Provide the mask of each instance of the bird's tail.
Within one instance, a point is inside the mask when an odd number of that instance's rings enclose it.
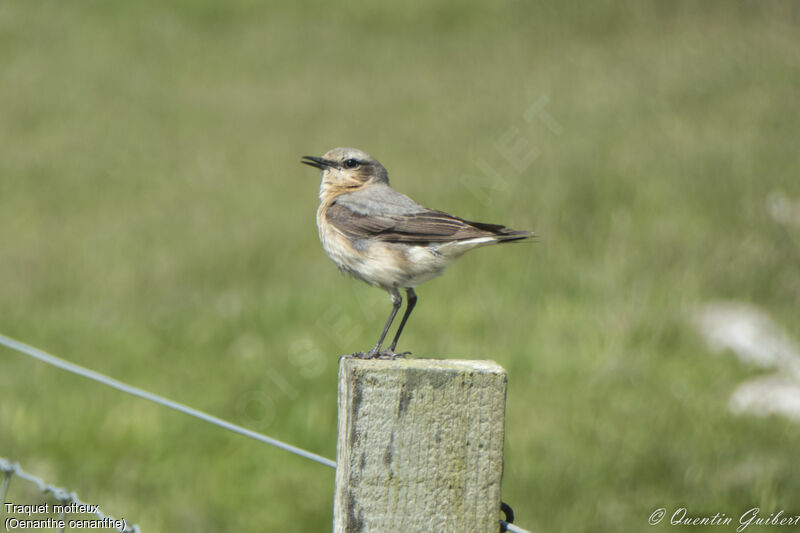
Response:
[[[513,242],[533,239],[537,236],[533,232],[529,231],[519,230],[512,230],[505,227],[506,231],[497,235],[497,241],[501,243],[508,242]]]
[[[470,225],[487,232],[491,234],[495,241],[499,243],[521,241],[535,238],[536,236],[533,232],[524,230],[514,230],[501,225],[475,222],[467,221]]]

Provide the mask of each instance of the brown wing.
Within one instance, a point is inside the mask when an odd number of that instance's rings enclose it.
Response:
[[[528,237],[529,232],[511,230],[501,225],[471,222],[440,211],[430,210],[407,214],[379,215],[364,215],[356,213],[345,206],[334,204],[326,211],[326,220],[348,237],[359,239],[369,238],[387,242],[396,242],[412,244],[421,244],[438,243],[483,237],[496,236],[500,240],[516,240]]]

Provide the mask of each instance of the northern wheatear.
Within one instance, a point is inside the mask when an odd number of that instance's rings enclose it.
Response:
[[[301,162],[322,170],[322,179],[319,194],[321,203],[317,211],[317,225],[324,250],[342,272],[389,292],[393,307],[376,345],[368,352],[355,354],[364,358],[397,356],[395,350],[400,336],[417,300],[414,287],[441,274],[450,263],[471,249],[490,244],[523,240],[533,236],[533,232],[513,230],[500,225],[467,221],[444,212],[426,208],[390,187],[387,171],[378,161],[365,152],[352,148],[334,148],[321,157],[303,156]],[[407,295],[407,307],[391,345],[386,352],[380,352],[383,341],[402,303],[399,288],[405,288]]]

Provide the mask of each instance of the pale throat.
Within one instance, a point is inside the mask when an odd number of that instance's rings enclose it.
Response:
[[[324,180],[321,182],[319,192],[319,199],[322,201],[330,200],[342,194],[354,192],[371,184],[372,180],[364,181],[350,179],[337,183],[332,183],[328,181]]]

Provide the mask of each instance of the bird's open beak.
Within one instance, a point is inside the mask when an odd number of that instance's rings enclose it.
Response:
[[[303,156],[301,159],[301,163],[309,165],[317,168],[321,170],[336,166],[335,162],[318,157],[308,156]]]

